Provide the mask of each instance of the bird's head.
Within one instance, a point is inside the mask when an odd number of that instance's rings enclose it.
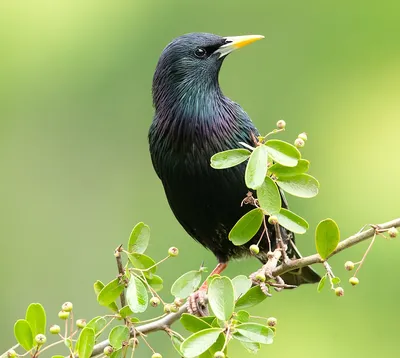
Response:
[[[153,96],[155,105],[162,102],[174,100],[175,101],[185,95],[193,93],[219,91],[218,78],[218,74],[223,61],[226,56],[233,51],[249,44],[263,38],[263,36],[257,35],[225,37],[207,33],[190,33],[177,38],[167,45],[160,56],[154,76],[153,81]],[[171,95],[176,98],[171,99]]]

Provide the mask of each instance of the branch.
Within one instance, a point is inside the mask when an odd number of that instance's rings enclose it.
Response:
[[[373,237],[377,230],[381,230],[388,229],[392,227],[400,227],[400,218],[381,224],[351,236],[340,242],[334,252],[329,256],[331,257],[346,249],[370,238]],[[187,312],[187,305],[185,304],[175,313],[171,313],[155,321],[134,327],[136,331],[144,334],[161,330],[165,330],[182,316],[182,314]],[[278,266],[272,270],[272,274],[274,277],[279,276],[289,271],[299,269],[306,266],[318,263],[322,263],[324,262],[318,254],[307,256],[302,258],[289,261]],[[105,340],[95,345],[92,353],[92,357],[103,353],[104,348],[110,344],[108,340]]]

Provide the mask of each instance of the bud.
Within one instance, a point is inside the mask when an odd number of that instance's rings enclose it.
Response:
[[[7,352],[7,356],[11,358],[13,358],[17,356],[17,354],[15,350],[11,349]]]
[[[103,351],[104,355],[109,356],[114,352],[114,350],[112,346],[106,346]]]
[[[76,326],[81,329],[83,329],[86,325],[86,320],[82,319],[78,319],[76,322]]]
[[[346,261],[344,267],[345,265],[345,269],[348,271],[349,271],[353,270],[355,266],[354,262],[350,261]]]
[[[168,255],[172,257],[178,256],[179,252],[178,248],[174,247],[170,247],[168,251]]]
[[[356,277],[352,277],[349,279],[349,283],[353,286],[355,286],[359,284],[359,279]]]
[[[53,326],[50,326],[49,330],[51,334],[56,334],[60,333],[60,326],[56,325],[51,325]]]
[[[181,307],[185,302],[186,301],[178,297],[177,296],[174,300],[174,305],[178,306],[176,307]]]
[[[336,289],[335,287],[335,292],[336,296],[338,296],[339,297],[344,295],[344,289],[341,287],[337,287]]]
[[[299,138],[297,138],[294,143],[294,144],[297,148],[301,148],[304,147],[305,143],[303,139]]]
[[[275,327],[277,324],[277,319],[274,317],[269,317],[267,320],[267,326],[271,327]]]
[[[73,308],[73,304],[70,302],[65,302],[62,306],[62,311],[69,312],[71,312]]]
[[[132,338],[129,340],[129,344],[128,345],[134,348],[136,348],[138,346],[139,342],[139,340],[135,337],[136,338]]]
[[[276,125],[277,125],[278,129],[285,129],[286,125],[286,122],[283,120],[279,120]]]
[[[394,227],[393,227],[389,229],[388,232],[389,237],[394,238],[396,238],[398,234],[398,230]]]
[[[266,280],[266,276],[262,273],[257,273],[256,277],[255,275],[256,280],[263,282],[267,281]]]
[[[46,343],[46,339],[47,340],[46,336],[42,334],[39,334],[35,336],[35,342],[39,345],[44,345],[42,344]]]
[[[58,317],[63,320],[65,320],[69,318],[70,313],[65,311],[61,311],[58,313]]]
[[[298,137],[299,138],[303,140],[304,142],[307,141],[308,138],[306,133],[304,132],[303,132],[299,134]]]
[[[154,297],[151,298],[150,301],[151,306],[156,307],[160,304],[160,300],[159,298],[154,296]]]
[[[225,358],[225,356],[224,352],[220,351],[217,351],[216,353],[215,351],[214,358]]]
[[[273,225],[278,224],[278,218],[276,216],[272,215],[273,216],[269,216],[268,221],[269,224]]]
[[[154,353],[151,358],[162,358],[162,355],[159,353]]]
[[[250,251],[253,255],[257,255],[259,252],[260,251],[258,246],[254,244],[252,245],[251,245],[249,249],[250,249]]]

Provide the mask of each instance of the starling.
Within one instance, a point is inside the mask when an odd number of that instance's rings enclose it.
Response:
[[[213,169],[210,165],[210,159],[215,153],[240,147],[239,141],[254,146],[254,140],[259,134],[251,120],[241,106],[224,96],[219,85],[218,77],[221,66],[227,55],[237,49],[263,38],[257,35],[229,37],[224,37],[207,33],[190,33],[174,39],[163,51],[160,57],[154,74],[152,90],[155,113],[149,132],[150,153],[154,168],[162,183],[170,206],[176,218],[191,237],[213,252],[219,262],[212,274],[221,273],[231,258],[238,258],[250,255],[249,246],[258,242],[262,229],[244,246],[235,246],[228,238],[228,234],[238,219],[255,207],[241,204],[248,191],[244,179],[246,163],[228,169],[220,170]],[[286,284],[295,285],[318,282],[320,278],[309,266],[299,271],[287,273],[282,276]],[[294,245],[294,234],[281,227],[281,236],[287,247],[287,254],[289,258],[301,257]],[[268,242],[266,238],[259,243],[260,250],[256,257],[263,263],[267,262]],[[268,234],[273,250],[276,246],[275,226],[268,224]],[[287,209],[287,202],[282,192],[282,204]],[[200,290],[207,290],[204,284]]]

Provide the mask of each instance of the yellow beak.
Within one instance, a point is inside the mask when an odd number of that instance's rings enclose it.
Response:
[[[219,58],[226,56],[226,55],[235,50],[245,46],[259,40],[264,38],[264,36],[260,35],[246,35],[244,36],[225,37],[226,40],[230,42],[226,43],[228,44],[222,45],[218,50],[214,51],[220,54]]]

